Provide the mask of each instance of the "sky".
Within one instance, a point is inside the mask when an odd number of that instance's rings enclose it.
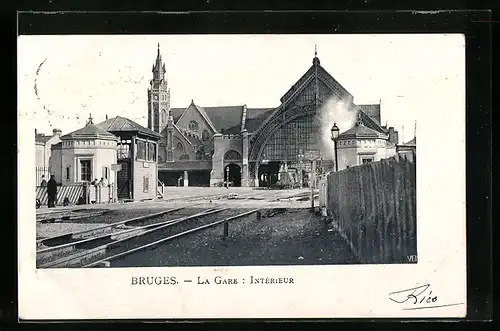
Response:
[[[20,36],[18,40],[18,109],[21,125],[30,125],[39,132],[50,134],[54,128],[62,129],[64,135],[84,126],[91,113],[95,123],[119,115],[133,119],[143,126],[147,126],[147,91],[159,43],[171,94],[171,107],[187,107],[192,99],[200,106],[245,105],[250,108],[279,106],[281,97],[311,66],[316,46],[321,65],[343,86],[353,95],[355,104],[381,103],[381,122],[395,127],[400,133],[400,142],[412,140],[416,122],[422,113],[436,111],[431,105],[446,100],[449,107],[463,107],[465,80],[465,41],[462,35],[455,34],[401,35],[388,34],[384,35],[75,35],[53,36]]]

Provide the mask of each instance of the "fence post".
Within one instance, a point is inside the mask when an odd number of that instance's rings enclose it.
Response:
[[[314,160],[312,161],[311,174],[310,182],[311,190],[311,211],[314,211],[314,194],[315,180],[316,164],[316,160]]]
[[[88,183],[84,183],[83,186],[84,184],[85,196],[85,202],[86,204],[90,204],[90,185],[89,187]]]
[[[226,220],[223,224],[224,228],[223,229],[223,240],[227,239],[228,235],[228,223]]]

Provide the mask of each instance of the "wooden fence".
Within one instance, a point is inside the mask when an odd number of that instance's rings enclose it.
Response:
[[[326,181],[326,188],[319,193],[327,196],[325,203],[328,214],[363,263],[399,263],[416,262],[417,251],[416,230],[416,161],[414,157],[410,159],[403,156],[397,156],[392,158],[353,167],[337,172],[328,173]]]

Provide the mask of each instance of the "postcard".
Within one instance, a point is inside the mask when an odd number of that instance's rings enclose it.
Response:
[[[26,320],[134,319],[464,317],[466,312],[465,117],[465,38],[461,34],[232,35],[21,35],[18,39],[18,229],[19,319]]]

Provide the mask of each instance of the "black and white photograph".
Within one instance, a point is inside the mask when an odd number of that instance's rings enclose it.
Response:
[[[443,164],[451,167],[462,150],[453,146],[463,134],[460,128],[465,97],[464,44],[461,35],[359,35],[99,35],[21,36],[18,40],[19,121],[24,133],[20,141],[25,151],[20,157],[24,210],[32,210],[33,218],[23,218],[20,235],[30,251],[25,254],[34,264],[34,278],[46,271],[61,277],[65,269],[84,270],[108,283],[103,273],[125,268],[131,274],[112,290],[148,288],[147,293],[161,287],[187,286],[185,294],[202,287],[227,285],[220,295],[225,295],[236,286],[260,286],[257,292],[295,291],[304,295],[305,291],[284,289],[306,281],[297,276],[310,269],[297,269],[298,275],[282,268],[324,267],[339,278],[335,268],[342,268],[342,278],[380,277],[385,272],[397,279],[387,306],[411,294],[432,296],[425,276],[420,283],[400,283],[412,266],[416,267],[436,251],[435,246],[426,247],[429,228],[438,222],[444,228],[451,225],[416,206],[428,203],[434,186],[450,178],[440,178]],[[460,219],[456,219],[458,228],[454,240],[465,240]],[[63,278],[55,279],[41,292],[48,293]],[[274,272],[249,272],[261,267],[275,267]],[[210,268],[210,274],[195,273],[193,267]],[[77,279],[88,277],[80,272],[71,287],[84,286]],[[327,281],[317,270],[318,280],[308,278],[310,283]],[[449,192],[450,196],[462,197],[457,190]],[[338,278],[334,288],[343,287]]]

